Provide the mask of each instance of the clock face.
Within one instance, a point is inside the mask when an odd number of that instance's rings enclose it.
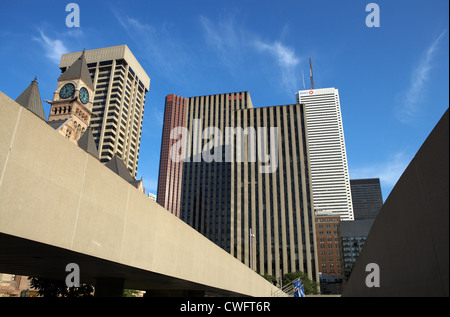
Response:
[[[64,99],[68,98],[72,96],[74,96],[73,95],[75,91],[75,87],[73,84],[69,83],[65,85],[60,89],[59,96]]]
[[[86,104],[89,100],[89,94],[86,88],[84,87],[83,86],[80,90],[79,95],[80,101],[84,104]]]

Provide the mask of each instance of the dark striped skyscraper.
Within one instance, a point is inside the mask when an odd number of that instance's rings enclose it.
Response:
[[[312,190],[310,179],[310,169],[304,107],[298,104],[254,108],[248,91],[231,93],[184,98],[173,95],[167,95],[161,154],[161,166],[158,187],[158,202],[161,197],[179,197],[177,206],[169,204],[175,214],[179,211],[179,217],[209,239],[261,274],[269,274],[278,277],[287,272],[304,271],[314,280],[319,281]],[[173,122],[178,122],[176,116],[185,118],[182,126],[175,130]]]

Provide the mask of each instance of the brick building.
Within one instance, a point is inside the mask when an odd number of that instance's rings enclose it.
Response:
[[[341,277],[343,270],[343,264],[342,251],[340,239],[340,216],[334,215],[330,213],[324,213],[316,212],[315,220],[318,255],[318,264],[320,272],[323,277],[331,275],[337,277]]]

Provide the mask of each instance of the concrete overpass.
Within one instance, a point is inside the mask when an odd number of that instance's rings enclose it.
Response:
[[[268,297],[278,289],[273,285],[146,196],[106,167],[95,158],[61,136],[44,121],[0,92],[0,272],[64,280],[69,273],[65,271],[67,263],[79,264],[81,282],[95,284],[97,296],[120,296],[124,288],[147,290],[156,295],[194,296],[199,295]]]

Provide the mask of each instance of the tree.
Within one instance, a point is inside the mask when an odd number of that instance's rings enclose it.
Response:
[[[275,276],[267,274],[261,276],[270,282],[274,285],[277,285],[277,280]]]
[[[130,289],[124,289],[123,293],[123,297],[137,297],[139,295],[139,291],[138,290]]]
[[[46,297],[91,297],[94,290],[93,286],[86,284],[82,284],[78,287],[72,287],[68,288],[64,281],[43,278],[29,277],[31,287],[36,289],[39,296]]]
[[[320,284],[316,282],[311,280],[306,273],[299,271],[295,271],[297,272],[291,272],[284,275],[282,279],[283,285],[285,285],[294,281],[299,278],[300,278],[306,295],[316,295],[320,293],[320,287],[319,289]]]

